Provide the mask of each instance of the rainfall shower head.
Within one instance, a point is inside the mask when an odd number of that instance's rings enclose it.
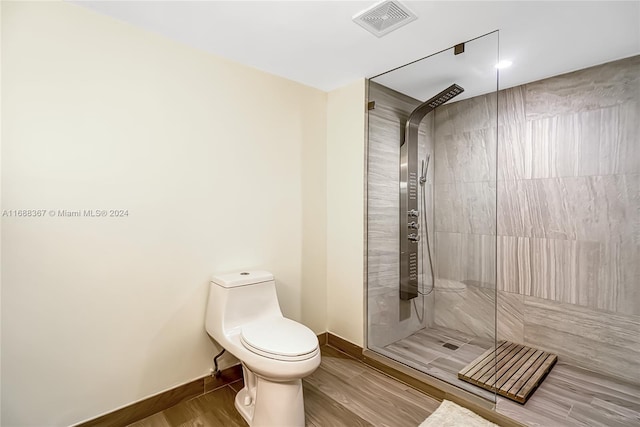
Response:
[[[447,102],[464,91],[462,87],[456,84],[452,84],[451,86],[436,95],[418,106],[411,114],[406,124],[406,132],[408,133],[410,127],[418,127],[423,118],[431,111]]]
[[[429,107],[433,109],[445,103],[456,96],[463,92],[465,90],[457,84],[454,84],[426,102]]]
[[[403,144],[409,139],[412,130],[415,134],[415,138],[417,138],[417,130],[421,122],[427,114],[450,100],[464,91],[462,87],[456,84],[452,84],[451,86],[424,102],[414,109],[406,123]]]

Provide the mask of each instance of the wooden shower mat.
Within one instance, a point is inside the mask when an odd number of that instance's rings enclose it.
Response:
[[[502,341],[496,348],[492,348],[483,354],[464,368],[458,374],[458,378],[465,381],[491,391],[495,391],[500,395],[520,403],[525,403],[532,393],[542,381],[557,361],[557,356],[540,350],[506,341]]]

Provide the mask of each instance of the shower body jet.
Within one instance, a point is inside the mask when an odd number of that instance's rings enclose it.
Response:
[[[463,92],[464,88],[454,84],[420,105],[411,113],[406,123],[404,135],[400,150],[400,299],[409,300],[418,296],[418,243],[420,239],[418,220],[419,215],[418,204],[418,130],[421,122],[428,113]]]

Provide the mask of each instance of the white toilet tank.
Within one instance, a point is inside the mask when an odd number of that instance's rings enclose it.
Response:
[[[206,314],[206,330],[214,339],[222,334],[226,335],[233,332],[235,328],[263,318],[274,317],[282,317],[282,313],[278,302],[274,278],[272,274],[266,271],[248,271],[214,276],[210,283],[210,289]]]

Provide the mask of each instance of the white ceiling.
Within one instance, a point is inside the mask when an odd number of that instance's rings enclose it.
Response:
[[[73,1],[82,6],[189,45],[286,78],[327,91],[334,89],[360,78],[373,76],[495,30],[499,30],[500,58],[513,60],[513,66],[501,72],[500,79],[501,87],[508,87],[640,53],[640,1],[493,1],[408,1],[402,2],[418,15],[417,20],[379,39],[351,21],[351,17],[377,1]],[[429,97],[418,80],[402,90],[420,99]]]
[[[498,71],[495,66],[498,60],[499,32],[494,32],[465,43],[465,49],[463,54],[455,55],[452,48],[416,62],[384,74],[373,79],[376,82],[419,100],[424,101],[433,97],[454,83],[462,87],[465,91],[448,102],[455,102],[468,98],[495,91],[497,87]],[[500,76],[509,75],[510,70],[500,71]]]

